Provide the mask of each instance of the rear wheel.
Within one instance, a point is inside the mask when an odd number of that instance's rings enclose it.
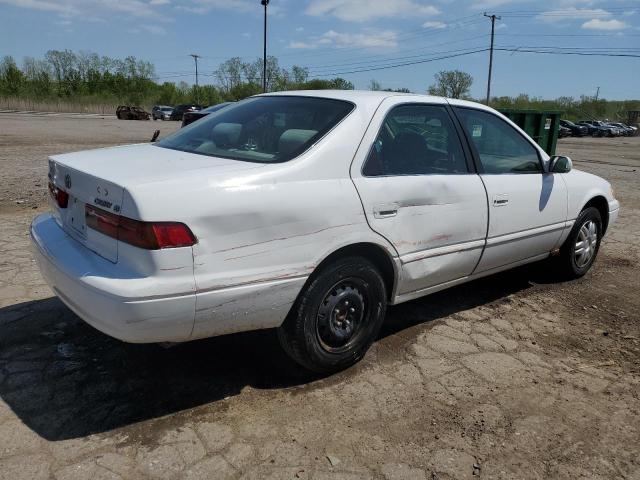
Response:
[[[557,258],[558,266],[562,275],[569,278],[579,278],[586,274],[595,260],[598,253],[603,231],[601,215],[597,209],[593,207],[588,207],[581,212],[576,221]]]
[[[386,291],[384,281],[375,266],[363,257],[347,257],[339,260],[325,267],[315,275],[295,303],[288,317],[278,331],[279,342],[292,359],[307,369],[320,373],[330,373],[349,367],[361,359],[377,336],[385,316],[386,306]]]

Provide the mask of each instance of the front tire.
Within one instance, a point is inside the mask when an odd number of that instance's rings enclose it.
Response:
[[[385,316],[386,308],[386,287],[381,275],[375,266],[364,257],[346,257],[326,266],[315,275],[301,293],[284,323],[278,330],[278,337],[283,348],[290,357],[299,364],[312,371],[324,374],[342,370],[356,363],[362,358],[377,336]]]
[[[560,251],[560,255],[557,259],[561,274],[565,277],[571,279],[579,278],[585,275],[591,267],[598,253],[603,233],[603,227],[601,215],[597,209],[593,207],[588,207],[581,212]]]

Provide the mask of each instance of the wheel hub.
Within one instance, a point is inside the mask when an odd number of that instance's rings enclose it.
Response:
[[[334,352],[346,349],[357,336],[361,329],[365,308],[364,298],[356,286],[346,283],[340,283],[329,291],[323,300],[318,311],[317,320],[317,333],[321,344],[326,350]]]
[[[575,263],[579,268],[583,268],[585,266],[591,261],[595,254],[598,240],[598,232],[597,227],[594,221],[589,220],[580,227],[574,248],[574,257]]]

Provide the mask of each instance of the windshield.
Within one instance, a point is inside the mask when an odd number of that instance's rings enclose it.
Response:
[[[163,107],[159,109],[164,112],[169,112],[173,110],[171,107]]]
[[[268,96],[255,97],[227,106],[184,128],[154,145],[161,147],[199,154],[247,161],[269,163],[285,162],[301,154],[329,131],[349,113],[353,110],[354,105],[348,102],[330,99],[299,96]]]

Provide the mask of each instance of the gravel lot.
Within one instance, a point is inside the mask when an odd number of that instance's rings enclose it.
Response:
[[[558,152],[571,155],[577,167],[610,179],[622,204],[622,215],[605,240],[594,268],[583,280],[556,284],[541,264],[493,276],[390,309],[384,331],[364,360],[354,368],[328,378],[314,378],[299,370],[283,356],[271,331],[221,337],[165,349],[152,345],[128,345],[109,338],[87,326],[57,300],[42,281],[28,250],[28,225],[34,215],[45,208],[47,154],[147,140],[157,127],[165,134],[179,126],[173,122],[128,122],[111,119],[0,115],[0,479],[239,478],[534,479],[543,478],[640,479],[640,306],[639,283],[640,233],[640,137],[611,139],[562,139]]]

